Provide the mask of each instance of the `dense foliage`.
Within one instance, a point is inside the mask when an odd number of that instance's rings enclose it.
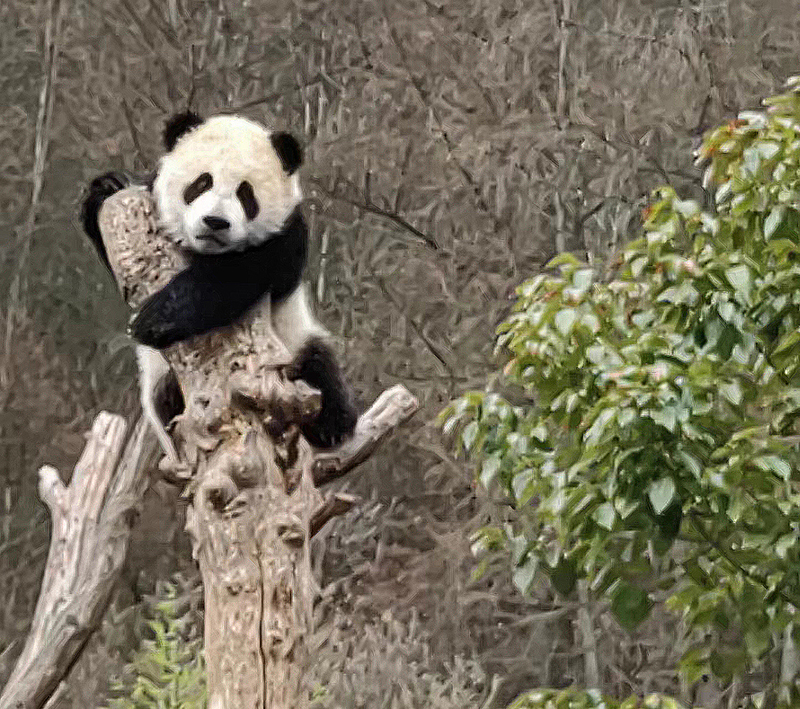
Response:
[[[510,547],[516,584],[525,591],[543,573],[565,595],[584,577],[592,590],[610,599],[611,610],[622,625],[631,629],[646,619],[655,601],[666,598],[668,607],[682,614],[689,631],[680,667],[690,682],[709,671],[726,680],[758,665],[786,630],[797,627],[800,604],[800,559],[797,426],[800,409],[800,211],[800,81],[793,80],[787,93],[767,101],[767,112],[749,112],[706,135],[698,160],[707,163],[704,185],[716,190],[710,212],[665,187],[646,211],[643,236],[629,245],[612,277],[606,280],[570,256],[554,260],[557,275],[539,275],[521,286],[515,311],[499,329],[498,349],[509,354],[501,381],[522,393],[469,392],[442,414],[448,431],[460,426],[460,443],[480,460],[480,482],[505,494],[516,514],[506,527],[482,530],[477,547]]]
[[[633,697],[623,701],[618,702],[603,696],[597,691],[582,691],[569,689],[560,691],[556,690],[534,690],[524,694],[511,705],[508,709],[682,709],[682,706],[672,699],[651,695],[642,700]]]

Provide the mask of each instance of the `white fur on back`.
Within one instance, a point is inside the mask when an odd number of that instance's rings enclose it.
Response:
[[[208,246],[194,238],[202,227],[202,217],[215,216],[226,218],[232,225],[227,238],[231,248],[240,249],[260,243],[268,233],[278,231],[302,198],[297,171],[291,176],[286,174],[270,140],[270,132],[259,124],[241,117],[224,115],[210,118],[180,138],[172,151],[162,157],[153,190],[162,224],[177,243],[202,251]],[[260,210],[254,220],[248,222],[235,192],[243,181],[248,181],[253,188]],[[213,187],[188,205],[183,200],[184,189],[205,171],[213,176]]]

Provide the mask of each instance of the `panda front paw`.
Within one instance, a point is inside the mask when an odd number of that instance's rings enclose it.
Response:
[[[351,402],[345,398],[327,396],[323,395],[322,406],[317,418],[301,427],[301,431],[308,442],[317,449],[328,449],[338,446],[353,434],[358,420],[358,412]]]
[[[80,218],[86,233],[94,244],[100,257],[107,266],[111,268],[99,228],[99,212],[105,200],[131,184],[131,178],[124,173],[111,171],[98,176],[93,179],[84,193],[80,210]]]
[[[163,349],[167,347],[175,341],[173,329],[169,323],[165,323],[156,319],[148,318],[144,311],[140,311],[131,318],[127,330],[129,336],[139,343],[157,349]]]
[[[352,402],[349,389],[344,379],[331,347],[321,338],[312,337],[301,347],[294,360],[285,370],[286,376],[290,381],[301,379],[321,392],[321,410],[315,420],[301,427],[301,431],[310,444],[318,448],[331,448],[340,444],[353,433],[358,419],[358,413]]]

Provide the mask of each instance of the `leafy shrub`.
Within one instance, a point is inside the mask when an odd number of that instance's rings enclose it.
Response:
[[[675,700],[654,695],[649,696],[642,700],[633,697],[623,701],[618,702],[603,696],[597,691],[581,691],[572,689],[562,690],[534,690],[521,696],[508,709],[684,709]]]
[[[785,94],[766,101],[767,112],[747,112],[706,136],[698,161],[707,164],[703,185],[715,189],[713,212],[662,187],[645,213],[644,235],[627,247],[612,277],[606,280],[568,254],[551,262],[558,275],[539,275],[520,286],[515,311],[499,329],[498,349],[509,357],[500,379],[511,393],[469,392],[442,412],[445,431],[460,430],[458,443],[480,461],[479,478],[484,487],[503,491],[515,512],[509,525],[481,530],[475,549],[510,548],[516,584],[524,591],[542,574],[562,593],[570,594],[578,579],[587,578],[590,589],[609,598],[612,611],[623,626],[631,629],[646,619],[655,600],[667,596],[668,607],[682,614],[693,635],[680,667],[690,683],[709,670],[725,680],[741,674],[768,656],[781,632],[797,627],[800,604],[800,497],[798,493],[798,414],[800,410],[800,211],[800,79],[794,79]]]
[[[164,583],[160,588],[146,624],[152,634],[152,638],[143,640],[140,648],[127,666],[123,678],[115,683],[114,691],[117,696],[110,702],[109,709],[206,709],[205,667],[203,662],[202,641],[196,626],[196,619],[186,601],[186,594],[175,584]]]

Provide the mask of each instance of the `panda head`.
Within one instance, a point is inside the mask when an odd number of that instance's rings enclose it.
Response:
[[[164,134],[165,152],[152,187],[162,225],[178,246],[197,253],[214,254],[240,250],[263,243],[272,234],[281,230],[286,220],[302,200],[297,170],[302,161],[302,151],[294,137],[287,133],[272,132],[254,122],[239,116],[223,115],[204,120],[189,111],[175,116],[167,122]]]

